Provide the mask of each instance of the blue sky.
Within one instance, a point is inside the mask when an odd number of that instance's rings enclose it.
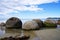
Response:
[[[60,0],[42,0],[44,1],[40,0],[0,0],[0,21],[4,21],[11,17],[17,17],[21,19],[36,19],[37,18],[38,19],[50,17],[60,17]]]

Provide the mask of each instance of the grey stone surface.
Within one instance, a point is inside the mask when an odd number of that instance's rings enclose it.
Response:
[[[22,29],[30,30],[31,29],[38,29],[39,28],[38,24],[34,21],[29,21],[25,22],[22,26]]]
[[[15,17],[13,17],[9,18],[6,22],[6,28],[22,28],[22,23],[20,19]]]
[[[43,21],[39,19],[33,19],[33,21],[35,21],[39,26],[39,28],[42,28],[43,26]]]

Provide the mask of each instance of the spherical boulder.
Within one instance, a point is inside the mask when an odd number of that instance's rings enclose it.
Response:
[[[44,27],[49,28],[56,28],[57,26],[56,21],[52,20],[45,20],[43,24],[44,24]]]
[[[43,21],[42,21],[39,19],[33,19],[33,21],[35,21],[39,26],[41,29],[43,26]]]
[[[25,22],[22,26],[22,29],[29,30],[39,29],[39,28],[38,24],[34,21],[29,21]]]
[[[15,17],[13,17],[9,18],[6,22],[6,28],[12,29],[11,28],[15,29],[22,28],[22,23],[20,19]]]
[[[44,22],[56,24],[56,21],[54,20],[50,20],[48,19],[44,21]]]

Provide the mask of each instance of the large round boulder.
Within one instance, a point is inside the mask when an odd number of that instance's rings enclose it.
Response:
[[[22,24],[21,20],[15,17],[13,17],[9,18],[6,22],[6,28],[12,29],[11,28],[15,29],[22,28]]]
[[[39,26],[39,28],[42,28],[43,26],[43,21],[42,21],[39,19],[33,19],[33,21],[35,21]]]
[[[43,24],[44,24],[44,27],[49,28],[56,28],[57,26],[56,21],[54,20],[45,20]]]
[[[38,24],[34,21],[27,21],[22,25],[22,29],[28,30],[39,29],[39,28]]]
[[[50,20],[48,19],[44,21],[44,22],[56,24],[56,20]]]

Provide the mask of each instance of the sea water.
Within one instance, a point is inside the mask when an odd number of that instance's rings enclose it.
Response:
[[[0,25],[0,36],[3,36],[5,33],[5,27],[1,27]]]

